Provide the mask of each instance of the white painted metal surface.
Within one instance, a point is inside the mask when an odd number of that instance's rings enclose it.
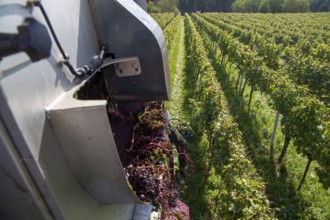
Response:
[[[50,121],[59,142],[64,155],[78,181],[86,191],[92,197],[97,201],[106,204],[128,204],[141,203],[130,187],[124,173],[113,136],[106,107],[106,100],[79,100],[74,98],[74,94],[86,84],[90,80],[88,79],[82,83],[64,94],[47,109],[47,116]]]

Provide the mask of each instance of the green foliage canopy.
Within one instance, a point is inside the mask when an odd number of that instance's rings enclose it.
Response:
[[[249,12],[272,13],[295,12],[307,12],[309,11],[316,12],[320,11],[325,12],[330,11],[330,0],[178,0],[178,7],[181,12],[194,12],[198,11],[205,12]]]
[[[326,12],[330,11],[330,0],[311,0],[310,3],[311,3],[310,6],[310,10],[313,12]]]
[[[234,1],[235,0],[179,0],[178,4],[178,8],[179,8],[181,12],[193,12],[197,11],[208,12],[230,12],[231,10],[231,6]]]
[[[264,13],[271,12],[287,12],[291,13],[302,12],[308,12],[309,10],[310,4],[309,0],[236,0],[232,5],[232,10],[235,12],[260,12]]]
[[[283,4],[283,8],[284,12],[294,13],[297,12],[307,12],[309,11],[310,3],[308,0],[284,0]]]
[[[149,13],[158,13],[173,12],[177,11],[177,7],[178,3],[177,0],[159,0],[157,1],[148,1],[147,4],[147,9]]]

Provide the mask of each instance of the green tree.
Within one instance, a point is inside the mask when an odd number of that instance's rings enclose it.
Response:
[[[286,12],[292,13],[301,12],[308,12],[309,10],[310,4],[309,0],[284,0],[283,5],[283,11]]]
[[[157,5],[162,13],[165,12],[175,12],[177,9],[177,0],[159,0],[157,3]]]
[[[283,0],[269,0],[270,10],[270,12],[275,13],[279,13],[283,12],[283,6],[282,8],[283,2]]]
[[[232,5],[232,10],[235,12],[261,12],[266,13],[270,11],[270,9],[269,0],[236,0]]]
[[[259,5],[258,12],[265,13],[271,12],[270,11],[270,1],[268,0],[262,0]]]
[[[178,5],[179,8],[181,12],[192,12],[196,11],[211,12],[230,12],[231,10],[231,6],[234,1],[235,0],[179,0]]]
[[[311,0],[310,3],[311,3],[310,8],[311,11],[314,12],[326,12],[330,11],[330,0]]]
[[[148,13],[160,13],[160,9],[159,8],[154,2],[150,1],[147,3],[147,9]]]
[[[232,10],[235,12],[256,12],[253,9],[253,0],[236,0],[232,5]]]

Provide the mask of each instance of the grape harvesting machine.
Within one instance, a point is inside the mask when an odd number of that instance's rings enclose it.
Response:
[[[73,1],[59,0],[54,1],[46,0],[0,0],[0,158],[0,200],[0,219],[66,219],[70,220],[137,219],[149,219],[153,205],[141,201],[134,192],[126,178],[120,156],[124,148],[131,142],[132,133],[129,127],[119,119],[109,120],[108,107],[114,104],[116,108],[127,109],[131,112],[138,111],[142,102],[155,100],[162,101],[169,99],[169,74],[165,39],[161,28],[146,12],[146,0],[77,0]]]

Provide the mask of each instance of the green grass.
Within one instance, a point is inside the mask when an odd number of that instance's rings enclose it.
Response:
[[[181,23],[182,23],[182,18],[177,29],[176,35],[173,40],[171,49],[169,49],[168,54],[169,61],[170,78],[170,82],[171,96],[173,96],[173,89],[179,87],[176,85],[174,86],[175,82],[174,80],[176,75],[177,69],[177,68],[181,69],[181,67],[178,67],[178,58],[180,47],[180,40],[181,32],[183,31],[183,27]],[[177,99],[176,102],[172,101],[173,99],[172,97],[171,101],[173,102],[166,102],[166,106],[167,110],[171,112],[171,106],[176,104],[172,104],[177,102]]]
[[[184,73],[185,58],[184,35],[184,30],[183,19],[180,20],[179,25],[177,30],[176,35],[173,41],[171,51],[170,49],[169,56],[170,77],[171,81],[171,101],[167,104],[167,108],[173,118],[178,118],[182,120],[187,119],[187,115],[184,113],[185,109],[183,105],[184,99],[185,93],[186,95],[186,90],[183,84],[185,74]]]

